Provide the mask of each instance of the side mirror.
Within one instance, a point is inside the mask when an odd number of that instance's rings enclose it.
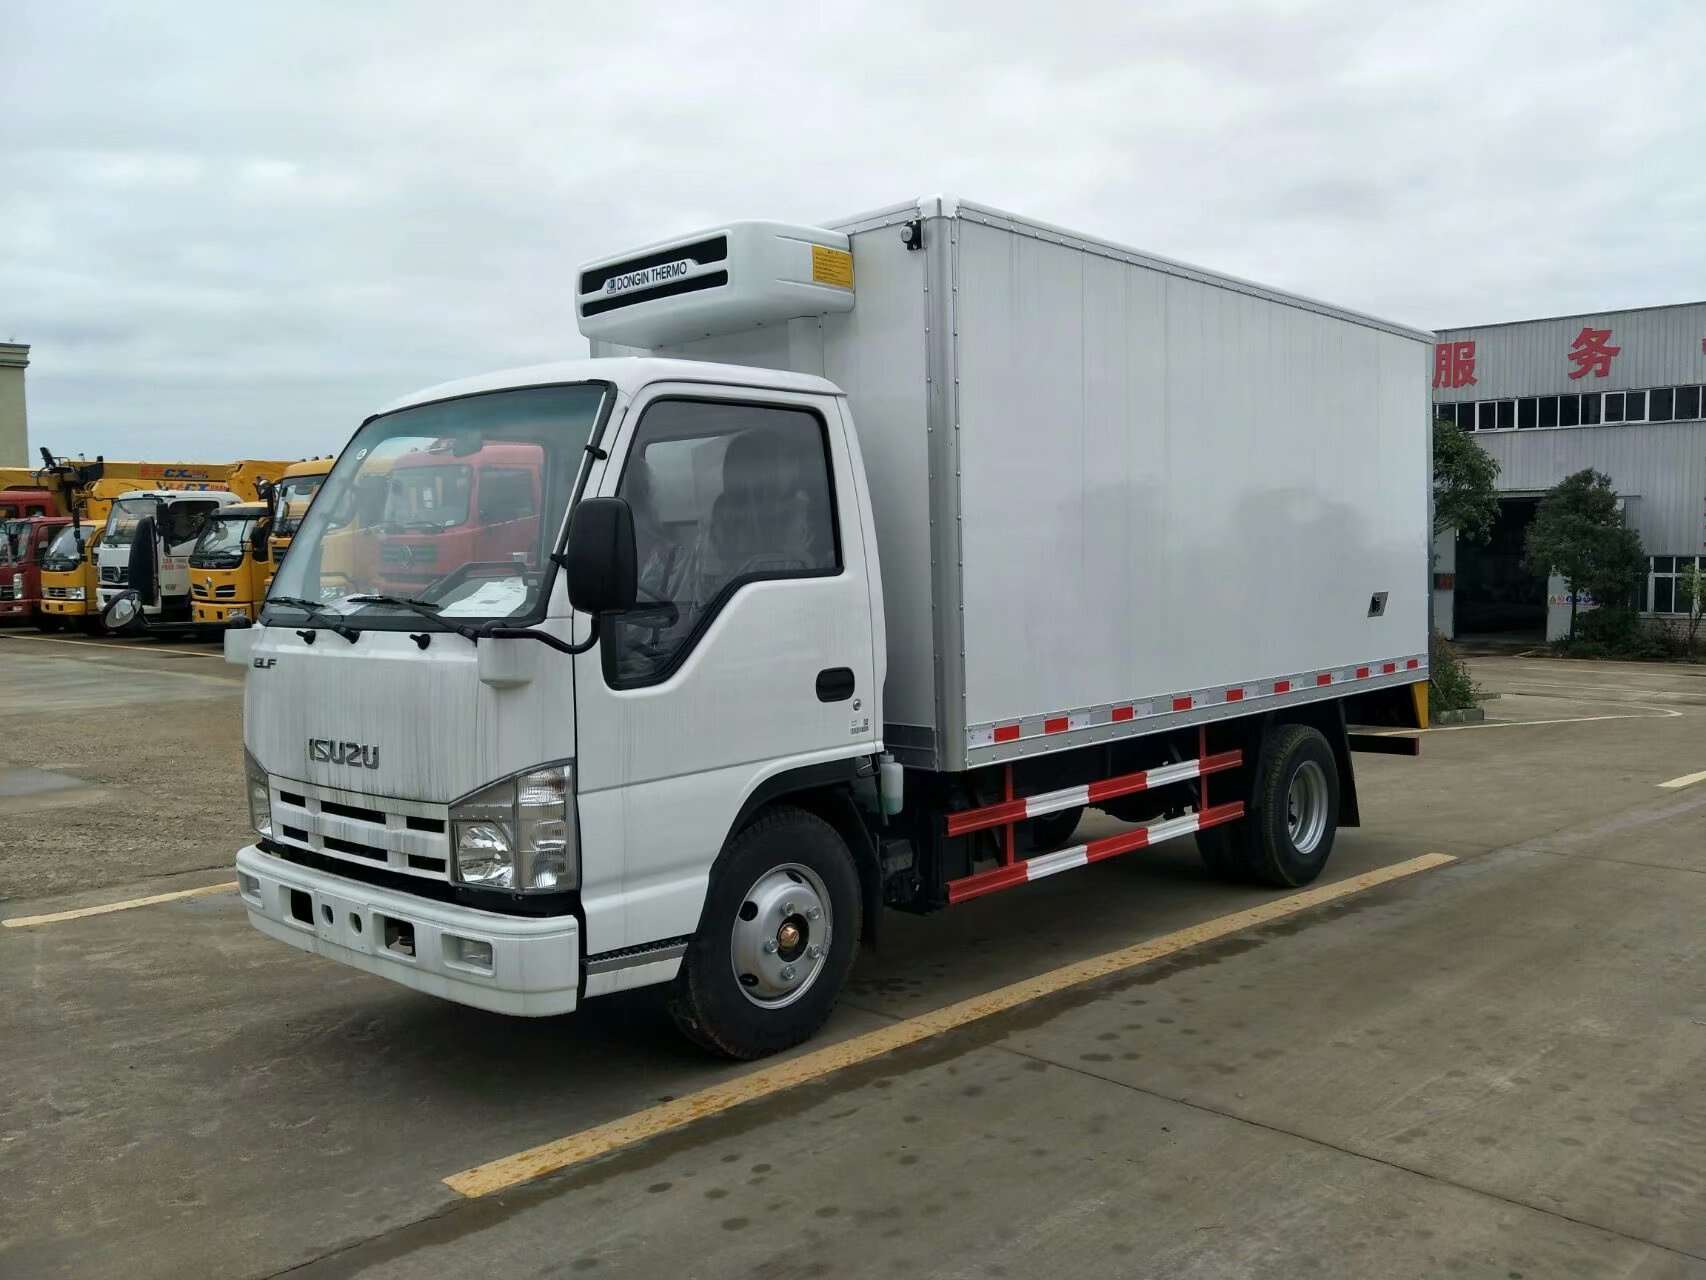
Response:
[[[637,562],[634,523],[631,509],[624,499],[612,497],[583,498],[571,519],[566,547],[555,559],[565,571],[570,602],[577,611],[595,615],[632,610],[637,596]]]
[[[140,519],[135,529],[128,565],[130,587],[144,603],[152,604],[158,584],[158,561],[156,551],[157,524],[152,516]]]

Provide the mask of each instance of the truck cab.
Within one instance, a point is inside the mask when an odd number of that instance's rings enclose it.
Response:
[[[34,622],[45,630],[54,630],[57,621],[43,615],[41,570],[43,562],[56,535],[70,523],[68,517],[36,515],[0,521],[0,621]]]
[[[193,626],[188,559],[210,515],[241,500],[236,494],[221,490],[152,489],[128,491],[113,501],[96,554],[103,621],[110,631],[127,631],[147,627]]]
[[[318,493],[333,465],[333,458],[311,458],[290,464],[274,486],[271,500],[273,509],[268,541],[267,568],[264,573],[263,591],[276,571],[314,497]]]
[[[45,631],[79,625],[89,629],[97,614],[98,577],[93,550],[101,536],[104,519],[104,509],[100,520],[83,519],[65,524],[54,537],[41,564],[42,595],[40,624]]]
[[[60,514],[60,506],[54,495],[46,489],[13,487],[0,489],[0,519],[6,520]]]
[[[270,576],[271,564],[268,552],[268,535],[272,509],[266,502],[232,504],[209,512],[188,559],[193,622],[206,626],[248,625],[255,617]]]

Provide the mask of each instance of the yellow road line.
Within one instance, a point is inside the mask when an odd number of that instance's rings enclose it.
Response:
[[[484,1196],[683,1127],[751,1101],[766,1097],[1077,985],[1155,961],[1165,956],[1455,861],[1451,855],[1431,853],[1335,883],[1301,892],[1060,968],[794,1058],[784,1060],[732,1080],[444,1178],[443,1183],[466,1197]]]
[[[1673,789],[1678,789],[1706,780],[1706,771],[1701,771],[1679,777],[1657,784],[1660,788]]]
[[[89,907],[39,915],[0,919],[0,926],[11,928],[32,927],[147,906],[177,900],[231,891],[237,888],[236,881],[148,896]]]
[[[0,634],[0,638],[62,644],[124,654],[132,653],[149,654],[170,654],[223,660],[223,651],[195,651],[163,648],[156,646],[133,645],[120,642],[104,643],[94,640],[83,640],[15,634]]]

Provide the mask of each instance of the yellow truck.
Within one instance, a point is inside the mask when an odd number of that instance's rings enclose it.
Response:
[[[209,513],[189,557],[192,622],[204,626],[246,625],[255,620],[275,565],[269,554],[268,543],[273,508],[264,501],[225,506]]]
[[[328,457],[307,459],[289,466],[274,488],[271,527],[269,534],[270,559],[263,591],[280,563],[309,505],[333,466],[335,458]]]

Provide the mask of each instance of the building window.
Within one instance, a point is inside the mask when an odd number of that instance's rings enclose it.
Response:
[[[1489,401],[1485,402],[1478,402],[1476,406],[1476,422],[1478,430],[1493,430],[1496,425],[1496,413],[1497,407],[1495,402]]]
[[[1538,424],[1538,399],[1532,396],[1517,401],[1517,429],[1534,429]]]
[[[1678,588],[1680,580],[1687,578],[1697,563],[1706,572],[1706,556],[1681,555],[1677,556],[1655,556],[1649,558],[1649,584],[1647,602],[1649,612],[1664,614],[1680,614],[1688,612],[1686,592]]]
[[[1629,391],[1624,394],[1625,410],[1623,419],[1625,423],[1635,423],[1647,421],[1647,412],[1648,392],[1644,390],[1638,391]]]
[[[1623,423],[1624,419],[1624,393],[1620,392],[1604,393],[1604,400],[1601,420],[1607,424]]]
[[[1559,426],[1560,396],[1543,396],[1538,399],[1538,426],[1543,429]]]
[[[1669,422],[1673,415],[1674,392],[1673,388],[1656,388],[1649,393],[1648,420],[1655,422]]]
[[[1577,426],[1580,422],[1580,408],[1581,396],[1573,394],[1568,394],[1559,397],[1559,408],[1558,425],[1568,427]]]
[[[1698,419],[1701,415],[1702,389],[1696,386],[1676,387],[1675,400],[1675,419],[1681,421]]]
[[[1515,400],[1502,400],[1497,403],[1497,428],[1502,429],[1514,429],[1516,424],[1515,405]]]
[[[1601,395],[1597,394],[1583,394],[1580,398],[1580,425],[1587,426],[1600,424]]]

